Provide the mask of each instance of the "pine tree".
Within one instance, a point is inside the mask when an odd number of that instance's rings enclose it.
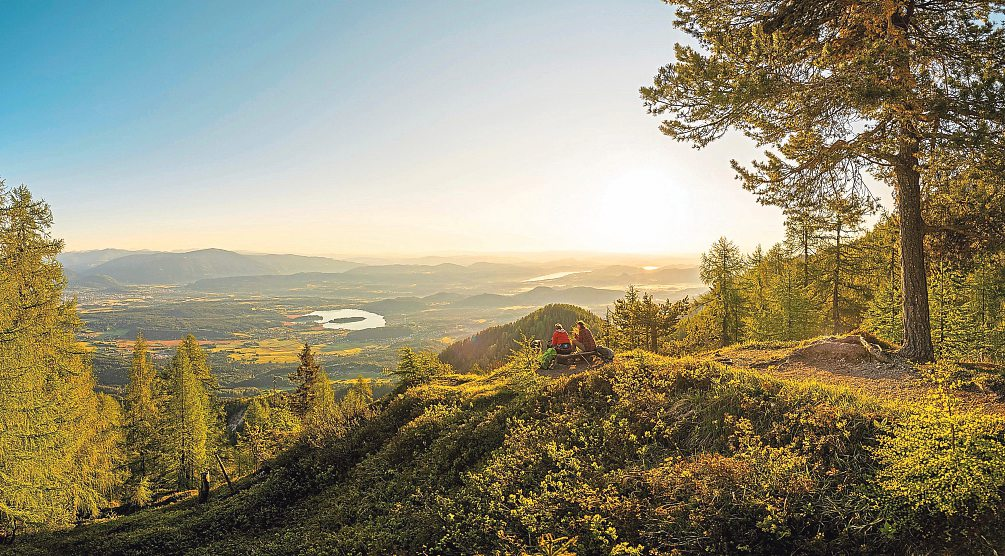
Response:
[[[777,304],[771,293],[771,286],[773,282],[772,269],[760,245],[754,251],[748,258],[749,269],[745,277],[744,289],[748,310],[743,320],[745,329],[749,338],[759,340],[764,340],[776,338],[781,328],[778,318]]]
[[[900,343],[903,338],[902,309],[902,299],[897,226],[889,216],[885,216],[861,239],[867,246],[865,252],[871,268],[869,272],[871,293],[864,316],[863,327],[877,334],[886,340],[895,343]]]
[[[90,372],[73,378],[72,382],[75,394],[68,405],[72,408],[73,422],[70,430],[81,432],[72,439],[72,457],[69,466],[72,479],[69,483],[73,488],[72,505],[74,515],[85,517],[97,517],[99,513],[120,490],[126,478],[125,468],[126,458],[121,405],[112,396],[95,392],[96,381]]]
[[[943,261],[939,261],[933,268],[931,280],[932,320],[933,340],[937,357],[955,360],[973,359],[979,357],[982,344],[981,338],[988,332],[982,325],[978,301],[972,288],[973,283],[963,271]]]
[[[0,478],[0,537],[11,537],[19,531],[67,524],[79,514],[94,513],[105,501],[118,479],[115,473],[119,446],[115,431],[116,413],[113,401],[93,392],[94,381],[84,348],[74,337],[81,325],[74,302],[62,299],[66,279],[56,258],[63,244],[49,235],[52,219],[50,209],[43,201],[35,200],[25,186],[9,189],[0,180]]]
[[[125,421],[127,446],[129,457],[130,480],[128,484],[130,499],[140,507],[149,503],[160,455],[159,442],[160,431],[159,426],[163,419],[161,412],[161,405],[158,401],[156,384],[157,374],[152,362],[147,343],[142,334],[138,334],[134,347],[128,382],[125,393],[126,415]]]
[[[903,330],[901,318],[901,293],[899,287],[899,281],[895,279],[884,283],[876,292],[866,314],[863,327],[875,333],[882,338],[893,343],[898,343],[902,341],[902,334]]]
[[[273,458],[284,448],[292,444],[302,430],[302,418],[293,411],[291,396],[285,393],[276,393],[258,397],[249,402],[243,417],[243,429],[238,435],[238,452],[250,457],[253,469],[257,469],[263,462]]]
[[[793,206],[785,210],[786,247],[789,251],[797,253],[800,261],[802,287],[809,288],[815,270],[811,268],[811,257],[816,252],[818,241],[817,236],[819,221],[812,213],[812,207],[805,207]]]
[[[894,187],[900,247],[905,334],[901,354],[919,362],[933,359],[929,314],[923,212],[934,196],[924,194],[945,184],[939,173],[945,167],[978,167],[986,150],[998,161],[1005,146],[1005,101],[1000,93],[1005,66],[987,61],[1005,59],[1005,30],[1001,27],[1002,4],[995,1],[956,2],[951,0],[859,2],[749,0],[742,2],[682,0],[675,2],[676,26],[695,39],[695,46],[677,44],[674,61],[660,69],[652,86],[641,89],[644,102],[651,113],[665,117],[660,130],[675,139],[703,147],[733,129],[772,149],[750,167],[733,164],[745,187],[754,192],[762,203],[784,207],[809,205],[835,183],[827,175],[859,176],[866,171]],[[983,212],[970,210],[959,216],[983,219]],[[949,165],[934,164],[947,156],[953,160]],[[1001,201],[993,193],[982,198]]]
[[[994,254],[988,253],[978,258],[972,270],[967,277],[967,286],[971,294],[969,303],[974,323],[974,336],[972,343],[975,358],[987,361],[1005,361],[1005,256],[1001,253]]]
[[[373,400],[373,393],[372,380],[359,376],[349,387],[345,395],[336,405],[336,419],[343,432],[347,431],[358,424],[360,420],[369,417],[372,412],[371,407]]]

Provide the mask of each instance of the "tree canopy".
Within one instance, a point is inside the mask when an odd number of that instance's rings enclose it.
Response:
[[[650,112],[665,118],[660,129],[670,137],[702,147],[735,129],[770,150],[748,167],[732,162],[745,187],[759,196],[761,203],[790,207],[813,205],[830,196],[853,194],[863,186],[863,174],[869,174],[894,186],[900,229],[905,338],[902,353],[916,360],[932,359],[925,261],[923,212],[938,196],[963,197],[964,188],[940,172],[938,161],[949,158],[966,167],[971,161],[1001,159],[1005,144],[1005,34],[1002,2],[943,0],[887,0],[876,2],[746,0],[726,3],[703,0],[676,1],[676,25],[696,41],[696,46],[677,44],[674,61],[660,69],[652,86],[641,89],[643,100]],[[967,232],[972,235],[995,228],[977,226]],[[972,218],[992,216],[974,212]]]

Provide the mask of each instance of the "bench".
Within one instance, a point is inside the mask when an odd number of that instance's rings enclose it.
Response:
[[[566,355],[558,354],[556,360],[559,364],[567,365],[578,359],[588,365],[592,364],[594,357],[600,358],[599,354],[595,351],[581,351]]]

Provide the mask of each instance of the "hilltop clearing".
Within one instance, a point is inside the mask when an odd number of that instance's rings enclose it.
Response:
[[[943,472],[948,462],[930,442],[947,442],[944,417],[939,411],[886,396],[885,388],[850,389],[846,383],[867,379],[817,361],[805,377],[792,358],[802,344],[740,347],[718,354],[728,365],[709,358],[670,359],[640,351],[621,354],[615,362],[569,376],[548,379],[533,372],[532,354],[520,353],[506,365],[487,375],[462,374],[429,357],[422,369],[411,367],[400,390],[376,402],[370,413],[316,447],[301,444],[270,463],[265,470],[238,483],[236,495],[218,488],[205,506],[191,500],[69,530],[25,539],[13,550],[19,554],[289,554],[542,553],[560,546],[579,554],[755,553],[848,553],[985,553],[1003,541],[995,520],[1004,476],[991,466],[1005,460],[985,439],[1002,434],[1002,423],[990,417],[962,412],[968,426],[957,429],[960,474]],[[914,473],[897,466],[919,452],[925,454]],[[961,482],[944,484],[963,476],[988,487],[982,490]],[[927,461],[939,466],[941,479],[932,481]],[[923,437],[910,425],[919,419],[927,419]],[[761,369],[748,368],[781,359]]]
[[[764,370],[774,377],[801,380],[814,380],[826,384],[845,387],[883,399],[911,402],[925,399],[933,394],[935,387],[912,366],[897,358],[876,358],[857,346],[861,336],[855,334],[841,338],[829,338],[809,340],[797,343],[771,343],[755,342],[736,345],[715,352],[713,358],[732,366]],[[1005,392],[1000,381],[1001,370],[993,365],[974,365],[979,372],[956,394],[966,406],[993,413],[1005,413],[1002,397]],[[873,344],[873,349],[881,347]]]

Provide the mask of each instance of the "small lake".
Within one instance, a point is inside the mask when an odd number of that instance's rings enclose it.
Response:
[[[301,318],[307,321],[309,317],[316,317],[313,322],[322,324],[323,328],[351,330],[361,330],[384,327],[387,323],[382,315],[358,309],[337,309],[331,310],[315,311]]]
[[[545,281],[554,280],[569,276],[586,272],[590,271],[566,271],[564,272],[558,272],[545,275],[539,276],[524,280],[523,283]]]

